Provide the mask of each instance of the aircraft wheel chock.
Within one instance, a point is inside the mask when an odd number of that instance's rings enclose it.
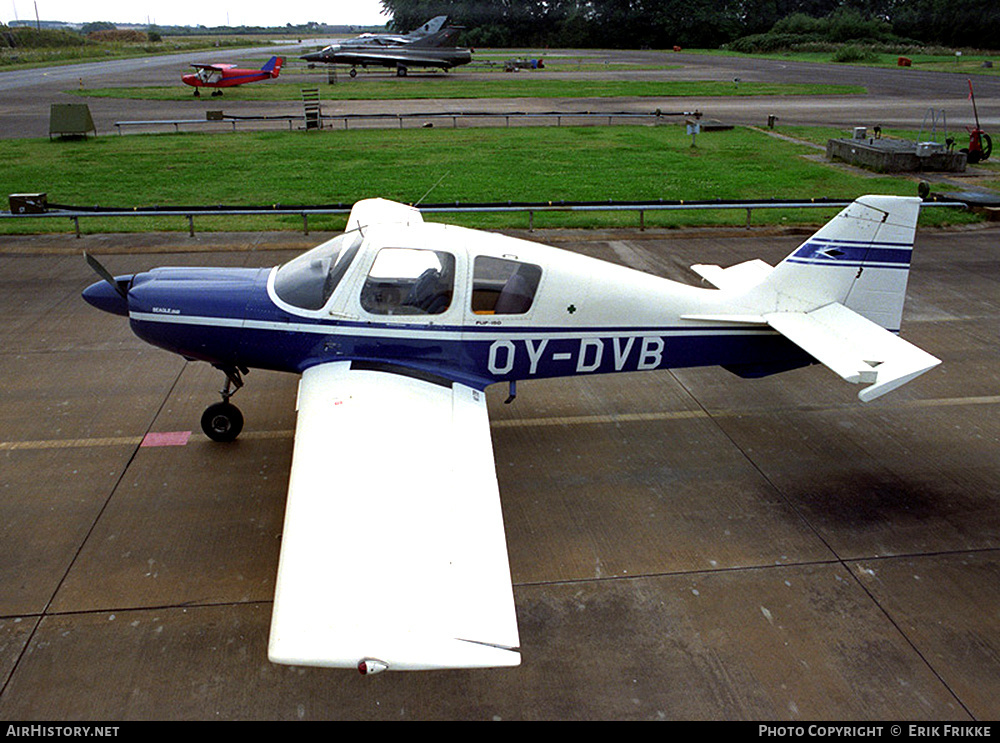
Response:
[[[243,428],[244,421],[241,411],[234,405],[227,402],[220,402],[209,406],[204,412],[201,419],[202,429],[209,438],[218,442],[229,442],[235,440]]]

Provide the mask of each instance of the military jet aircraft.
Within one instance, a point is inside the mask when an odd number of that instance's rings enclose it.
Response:
[[[369,41],[377,39],[387,43],[405,44],[439,33],[447,21],[448,15],[437,16],[426,22],[419,27],[405,34],[379,33],[363,33],[353,39],[353,41]]]
[[[300,374],[297,422],[268,653],[274,663],[357,668],[363,672],[509,666],[520,663],[519,640],[484,390],[492,385],[528,379],[720,364],[741,377],[758,377],[820,362],[845,380],[862,385],[860,400],[872,401],[941,362],[898,336],[920,202],[918,198],[867,196],[859,198],[773,268],[758,259],[730,267],[694,266],[715,288],[680,283],[534,242],[424,221],[416,208],[377,199],[356,203],[344,233],[284,264],[270,269],[162,268],[114,277],[95,258],[87,258],[103,278],[82,292],[87,303],[128,318],[134,333],[155,346],[214,365],[228,378],[220,401],[204,411],[203,430],[213,440],[232,441],[243,427],[243,417],[229,399],[253,367]]]
[[[440,68],[445,70],[471,62],[471,51],[466,48],[446,45],[462,28],[457,26],[446,26],[447,16],[438,16],[425,24],[419,29],[402,36],[387,34],[365,34],[305,55],[300,58],[311,63],[338,64],[351,65],[350,76],[355,77],[357,67],[379,66],[395,68],[398,76],[405,76],[410,67]]]

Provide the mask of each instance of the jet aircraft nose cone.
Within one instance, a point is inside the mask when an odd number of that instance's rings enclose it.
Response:
[[[82,292],[82,298],[91,305],[103,311],[128,317],[128,300],[122,296],[109,284],[104,280],[93,283]]]

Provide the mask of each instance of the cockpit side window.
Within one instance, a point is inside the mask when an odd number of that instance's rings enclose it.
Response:
[[[488,256],[478,256],[474,261],[472,304],[472,309],[475,314],[524,314],[531,308],[541,277],[541,268],[536,265],[503,258]]]
[[[275,275],[274,290],[279,298],[290,305],[307,310],[319,310],[326,304],[349,267],[362,243],[360,232],[354,231],[335,238],[301,255],[280,267]]]
[[[446,312],[451,304],[454,288],[456,260],[454,256],[446,252],[421,249],[401,248],[383,248],[378,253],[361,292],[361,306],[367,312],[378,315],[436,315]]]

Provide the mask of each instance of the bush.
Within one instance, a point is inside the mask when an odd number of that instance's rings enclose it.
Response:
[[[0,37],[0,47],[7,46],[14,48],[30,49],[41,48],[58,48],[82,46],[86,44],[85,39],[77,34],[61,30],[45,29],[38,30],[34,28],[23,26],[5,28]]]
[[[871,49],[858,46],[854,44],[850,44],[839,49],[833,54],[832,59],[834,62],[845,63],[874,62],[878,60],[878,54]]]
[[[843,62],[870,61],[876,55],[870,50],[864,50],[858,44],[902,44],[907,42],[894,36],[888,23],[876,18],[865,19],[857,9],[842,7],[822,18],[815,18],[802,13],[794,13],[776,22],[769,32],[742,37],[731,43],[728,48],[741,53],[771,53],[781,51],[804,51],[808,47],[815,49],[825,44],[831,49],[846,43],[852,46],[837,53],[846,55],[845,59],[834,59]]]
[[[108,43],[144,43],[149,40],[147,34],[138,30],[115,29],[111,30],[105,30],[95,31],[88,34],[87,39],[92,41]]]
[[[729,44],[727,48],[733,51],[746,54],[763,53],[770,53],[800,49],[804,44],[820,42],[821,36],[813,34],[779,33],[770,32],[763,34],[758,34],[742,37]]]
[[[816,35],[823,34],[826,30],[826,22],[824,19],[816,18],[800,12],[796,12],[788,16],[777,21],[772,28],[770,34],[812,34]]]

